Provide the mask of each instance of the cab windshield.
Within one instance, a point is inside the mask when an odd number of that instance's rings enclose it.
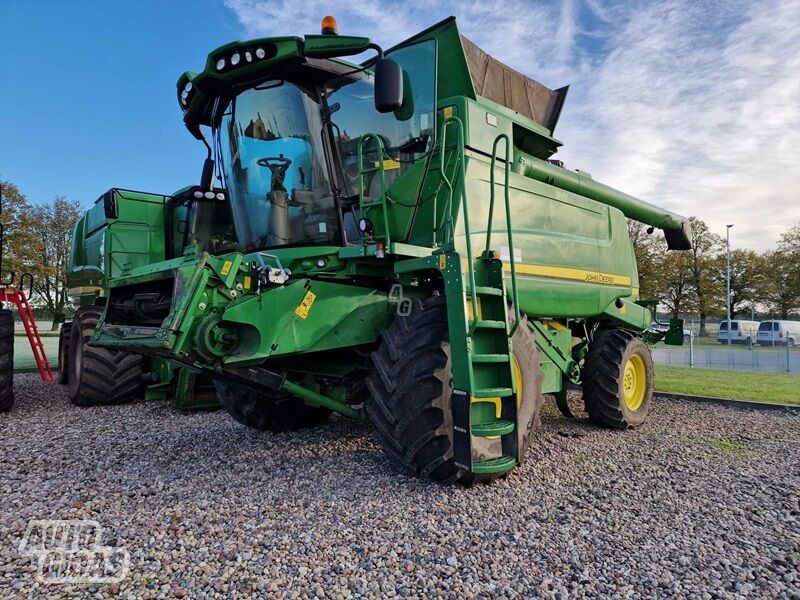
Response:
[[[339,235],[338,216],[325,163],[325,151],[322,136],[323,125],[319,103],[310,93],[289,82],[270,82],[243,92],[232,101],[223,114],[216,141],[225,186],[229,193],[234,224],[240,244],[247,251],[290,245],[335,243]]]

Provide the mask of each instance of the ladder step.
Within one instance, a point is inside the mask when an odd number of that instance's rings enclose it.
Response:
[[[475,461],[473,464],[472,471],[478,474],[493,474],[506,472],[511,470],[516,466],[517,462],[512,456],[504,456],[496,458],[479,461]]]
[[[506,322],[497,320],[479,320],[475,322],[475,328],[496,329],[506,329]]]
[[[476,286],[475,289],[476,294],[480,295],[495,296],[503,296],[503,290],[498,288],[486,286]]]
[[[480,437],[495,437],[505,435],[514,431],[515,427],[514,421],[501,419],[493,422],[481,424],[472,425],[471,429],[472,435]]]
[[[471,357],[473,363],[507,363],[509,360],[509,354],[472,354]]]
[[[512,388],[504,387],[493,387],[489,388],[483,388],[476,390],[472,393],[472,398],[490,398],[511,396],[513,392]]]

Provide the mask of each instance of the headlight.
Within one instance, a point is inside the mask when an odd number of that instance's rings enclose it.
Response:
[[[239,53],[234,53],[231,57],[231,65],[234,66],[238,65],[240,61],[240,57]]]
[[[216,65],[216,69],[219,71],[223,70],[226,66],[226,62],[224,58],[220,58],[217,62]]]
[[[264,49],[260,47],[256,49],[255,54],[258,59],[262,59],[266,57],[266,53]]]

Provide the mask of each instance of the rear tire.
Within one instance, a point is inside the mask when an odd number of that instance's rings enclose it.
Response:
[[[248,388],[219,380],[214,382],[220,404],[237,422],[260,431],[281,432],[313,427],[323,424],[327,421],[331,413],[330,409],[308,406],[300,399],[288,393],[279,391],[269,395],[256,392]]]
[[[453,393],[446,302],[442,295],[414,301],[410,315],[396,317],[392,324],[382,335],[382,343],[372,356],[373,370],[366,382],[371,395],[365,407],[373,424],[376,436],[387,456],[395,463],[419,475],[439,481],[467,484],[495,479],[506,474],[477,475],[456,467],[453,456],[451,397]],[[512,340],[513,353],[520,368],[522,395],[518,411],[518,420],[524,430],[519,450],[521,462],[540,423],[540,411],[543,401],[539,350],[527,325],[527,318],[522,314],[522,320]],[[473,459],[480,460],[489,448],[482,448],[477,438],[473,444]],[[497,444],[498,440],[485,440],[489,444]]]
[[[134,353],[89,346],[88,343],[95,331],[96,326],[102,314],[103,308],[98,306],[87,306],[79,308],[73,319],[69,342],[69,350],[67,363],[69,396],[73,404],[80,406],[107,405],[121,404],[139,399],[143,396],[143,382],[144,360],[142,356]]]
[[[598,330],[590,344],[582,373],[583,398],[590,418],[603,426],[622,429],[634,427],[643,423],[648,415],[652,404],[654,373],[651,351],[640,336],[632,332],[618,329]]]
[[[0,309],[0,412],[5,412],[10,411],[14,403],[13,376],[14,332],[14,321],[12,311],[5,309]]]
[[[58,368],[59,370],[58,383],[64,385],[68,384],[69,376],[68,362],[69,352],[69,343],[71,336],[72,322],[62,324],[59,334],[58,359]]]

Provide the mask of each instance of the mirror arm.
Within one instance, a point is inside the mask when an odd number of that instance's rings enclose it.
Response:
[[[378,44],[374,43],[370,43],[367,47],[376,50],[377,54],[377,60],[382,60],[384,57],[384,52],[383,50]]]

